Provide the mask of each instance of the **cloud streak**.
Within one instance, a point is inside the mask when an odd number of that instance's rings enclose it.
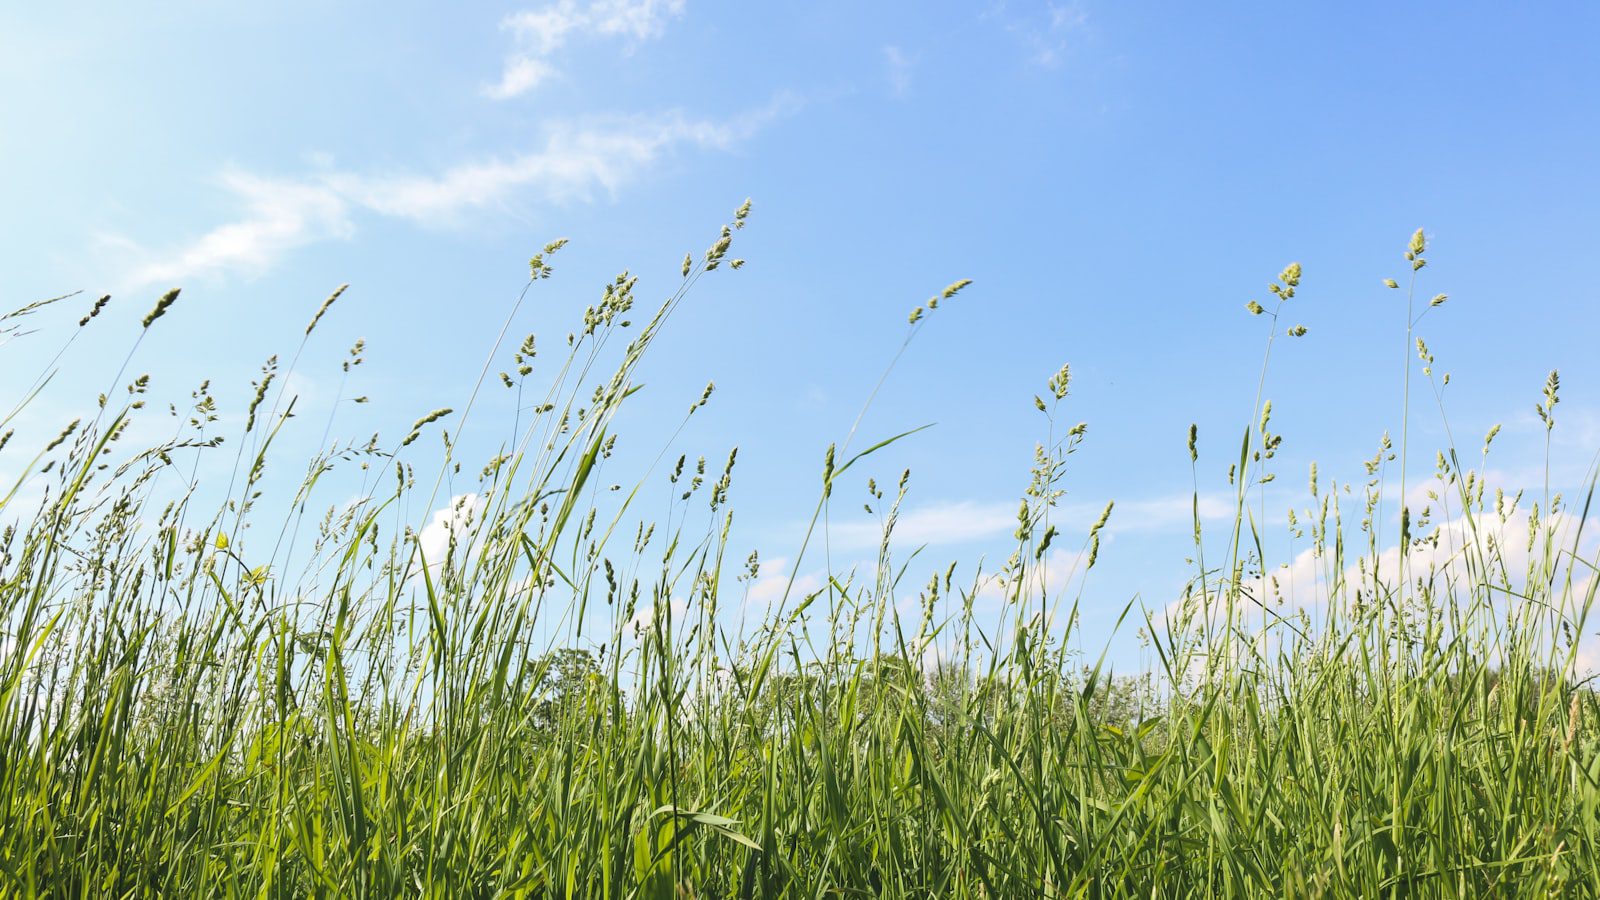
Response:
[[[1541,518],[1536,540],[1530,541],[1530,512],[1506,499],[1502,511],[1488,510],[1469,517],[1458,515],[1442,522],[1432,533],[1438,538],[1413,545],[1404,560],[1407,584],[1425,583],[1437,604],[1456,604],[1459,611],[1474,603],[1497,619],[1534,597],[1541,615],[1558,615],[1570,621],[1584,611],[1592,578],[1588,565],[1600,551],[1595,522],[1564,511]],[[1357,601],[1369,603],[1395,588],[1401,564],[1401,549],[1393,542],[1375,554],[1346,557],[1343,568],[1336,567],[1331,551],[1304,550],[1263,574],[1245,579],[1239,587],[1247,599],[1247,621],[1257,621],[1257,603],[1277,617],[1291,618],[1303,610],[1314,617],[1349,613]],[[1172,601],[1165,610],[1171,622],[1193,615],[1197,624],[1216,623],[1225,607],[1217,594]],[[1579,636],[1578,671],[1588,675],[1600,664],[1600,641],[1591,633]],[[1545,558],[1544,540],[1549,539],[1553,558]],[[1546,563],[1554,568],[1540,572]]]
[[[668,19],[681,15],[685,6],[684,0],[600,0],[582,5],[572,0],[562,0],[544,7],[519,11],[508,16],[501,22],[501,28],[513,34],[517,49],[506,57],[499,81],[483,87],[484,96],[497,100],[507,100],[528,93],[559,73],[549,58],[575,36],[626,38],[635,44],[661,37]]]
[[[896,98],[905,98],[909,93],[912,85],[914,61],[899,46],[889,45],[883,48],[885,70],[892,96]]]
[[[232,168],[219,176],[220,186],[237,197],[243,213],[239,219],[216,228],[172,254],[137,266],[130,279],[137,286],[178,281],[192,277],[212,277],[228,271],[261,274],[286,252],[316,241],[349,238],[354,232],[347,201],[320,185],[263,177]],[[111,238],[109,243],[137,247],[128,241]]]
[[[766,614],[788,591],[791,597],[803,597],[820,589],[825,584],[824,573],[819,570],[794,575],[791,589],[790,561],[786,558],[775,558],[762,561],[756,578],[750,585],[742,607],[746,610]]]
[[[927,504],[901,511],[896,521],[893,536],[896,546],[951,545],[1008,537],[1017,527],[1017,501],[975,501],[965,500]],[[1109,534],[1189,530],[1192,523],[1196,501],[1191,493],[1118,502],[1105,530]],[[881,522],[853,520],[831,523],[828,531],[831,547],[847,551],[877,548],[882,538]],[[1050,518],[1065,532],[1085,532],[1104,509],[1104,503],[1068,503],[1057,507]],[[1234,500],[1221,494],[1202,494],[1198,499],[1198,512],[1203,522],[1230,519],[1234,511]]]
[[[1013,15],[1001,1],[987,15],[997,19],[1005,30],[1013,35],[1027,52],[1029,61],[1041,67],[1054,68],[1065,58],[1088,25],[1088,14],[1080,2],[1049,3],[1042,9],[1028,7],[1021,14]]]
[[[306,176],[273,178],[230,168],[219,179],[222,188],[237,197],[240,216],[171,251],[151,252],[115,234],[102,239],[107,245],[133,249],[146,259],[132,268],[130,288],[235,274],[261,275],[289,252],[312,243],[354,237],[359,213],[397,219],[428,226],[455,224],[470,213],[532,201],[554,204],[591,202],[600,197],[612,197],[666,155],[680,148],[727,152],[749,139],[771,122],[799,108],[798,98],[782,93],[765,106],[725,120],[694,118],[676,110],[656,115],[600,118],[550,125],[540,146],[527,152],[463,162],[435,174],[327,170]]]

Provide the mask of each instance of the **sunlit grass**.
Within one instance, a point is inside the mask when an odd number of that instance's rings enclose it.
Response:
[[[69,896],[557,896],[640,897],[1447,896],[1600,894],[1600,711],[1577,660],[1597,582],[1582,534],[1590,499],[1505,497],[1482,476],[1489,447],[1439,453],[1428,509],[1398,509],[1384,479],[1413,450],[1384,444],[1357,485],[1312,480],[1288,522],[1314,551],[1301,560],[1266,560],[1264,497],[1278,444],[1266,395],[1274,344],[1306,334],[1290,320],[1301,267],[1290,266],[1273,286],[1267,346],[1252,421],[1221,442],[1236,512],[1223,533],[1202,534],[1196,481],[1194,580],[1169,606],[1127,608],[1120,627],[1139,631],[1153,669],[1128,679],[1066,649],[1110,638],[1077,631],[1107,513],[1087,532],[1064,534],[1055,505],[1085,427],[1067,423],[1071,372],[1064,366],[1035,397],[1046,435],[1019,506],[1014,556],[987,576],[890,556],[890,530],[906,488],[869,482],[868,505],[889,523],[876,566],[836,573],[814,592],[794,583],[763,615],[740,610],[760,561],[727,558],[735,461],[662,458],[633,484],[673,487],[670,509],[647,509],[640,487],[598,480],[647,351],[698,278],[743,262],[727,257],[748,203],[654,313],[635,309],[633,275],[618,276],[570,338],[494,346],[472,397],[420,416],[396,438],[334,446],[311,462],[278,521],[261,521],[269,469],[301,466],[270,453],[294,406],[275,358],[264,370],[239,433],[218,437],[222,417],[204,385],[162,445],[130,451],[119,439],[144,408],[149,379],[122,380],[60,436],[5,433],[1,462],[20,475],[0,504],[0,661],[0,894]],[[520,437],[487,460],[457,460],[453,438],[493,389],[515,392]],[[833,503],[875,445],[852,430],[836,447],[819,440],[819,502],[800,554],[814,559]],[[194,476],[201,453],[236,459],[225,496]],[[967,283],[959,281],[913,312],[902,350]],[[330,506],[318,485],[345,477],[368,487],[356,501]],[[439,469],[418,473],[407,459],[447,429]],[[1408,378],[1440,383],[1408,325]],[[1071,582],[1046,575],[1047,550],[1073,545]],[[549,275],[557,241],[531,262],[530,290]],[[1560,384],[1553,372],[1538,409],[1552,428]],[[1287,600],[1278,562],[1294,563],[1302,582]],[[1405,253],[1416,276],[1427,251],[1420,231]],[[142,321],[183,313],[174,291]],[[407,514],[444,509],[430,534]],[[347,377],[365,352],[359,341],[342,366]]]

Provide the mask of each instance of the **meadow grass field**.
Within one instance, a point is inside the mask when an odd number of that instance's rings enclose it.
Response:
[[[125,447],[130,422],[169,413],[138,372],[138,339],[184,307],[170,292],[146,316],[112,388],[59,434],[11,433],[26,396],[0,426],[0,459],[18,479],[0,499],[0,895],[72,897],[768,897],[1595,896],[1600,891],[1600,709],[1579,653],[1596,587],[1587,494],[1566,498],[1487,483],[1489,445],[1419,449],[1404,422],[1355,483],[1271,487],[1310,549],[1289,603],[1263,536],[1269,512],[1258,504],[1278,442],[1267,401],[1272,350],[1301,334],[1291,323],[1301,267],[1289,265],[1247,324],[1266,333],[1261,382],[1239,386],[1255,413],[1230,436],[1174,435],[1173,452],[1228,476],[1233,521],[1202,530],[1197,474],[1192,579],[1182,594],[1144,605],[1098,596],[1091,576],[1110,507],[1088,531],[1062,532],[1055,507],[1085,429],[1070,422],[1070,368],[1041,384],[1035,403],[1052,425],[1020,496],[1014,556],[986,573],[892,555],[891,535],[906,483],[872,483],[869,501],[888,523],[876,565],[837,572],[816,590],[796,584],[760,616],[738,617],[760,560],[732,558],[729,492],[736,460],[673,458],[613,490],[597,476],[657,339],[701,277],[727,277],[747,203],[663,301],[636,301],[633,275],[611,282],[568,340],[496,340],[479,388],[523,391],[533,410],[518,439],[487,459],[458,459],[449,439],[436,469],[414,470],[408,455],[460,430],[482,401],[477,394],[372,441],[334,445],[312,460],[273,453],[295,405],[283,387],[295,364],[268,368],[243,416],[226,416],[204,387],[157,446]],[[800,556],[823,545],[842,476],[859,477],[897,437],[854,434],[817,447],[817,502]],[[1116,675],[1093,651],[1112,636],[1080,633],[1079,604],[1115,604],[1153,662],[1148,672]],[[1425,288],[1426,238],[1417,232],[1393,289],[1417,319],[1445,300]],[[1439,383],[1428,349],[1407,333],[1407,397]],[[403,512],[454,503],[447,542],[430,545]],[[906,343],[967,295],[958,281],[912,313]],[[1433,461],[1427,509],[1400,508],[1405,475]],[[1079,564],[1070,588],[1045,577],[1048,547],[1071,547]],[[541,291],[561,241],[532,259],[527,292]],[[269,477],[304,470],[297,493],[263,497]],[[195,477],[199,458],[231,460],[232,481]],[[1553,429],[1560,384],[1552,372],[1537,409]],[[639,488],[671,482],[671,508],[647,508]],[[366,487],[353,502],[324,486],[342,478]],[[81,304],[87,328],[103,305],[75,296],[46,304]],[[477,480],[470,492],[440,490],[461,471]],[[308,314],[307,342],[337,295]],[[45,310],[39,304],[0,321],[8,329]]]

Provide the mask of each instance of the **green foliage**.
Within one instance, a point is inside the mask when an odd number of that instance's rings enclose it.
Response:
[[[1436,509],[1400,510],[1399,576],[1379,539],[1388,436],[1357,493],[1311,473],[1311,506],[1288,519],[1313,544],[1318,602],[1288,604],[1264,553],[1255,499],[1275,477],[1266,366],[1232,475],[1238,507],[1224,543],[1203,540],[1196,487],[1194,582],[1169,608],[1131,609],[1152,668],[1129,677],[1079,656],[1078,607],[1110,513],[1073,539],[1055,504],[1083,423],[1057,431],[1056,408],[1070,398],[1064,366],[1033,400],[1050,422],[1019,508],[1016,553],[997,571],[958,583],[953,565],[911,591],[888,540],[907,479],[891,499],[870,480],[869,508],[886,509],[884,543],[873,571],[834,574],[814,593],[795,583],[754,625],[730,626],[760,565],[753,554],[738,581],[726,580],[731,471],[677,461],[665,523],[626,527],[640,489],[607,491],[601,474],[643,356],[692,285],[725,258],[748,203],[699,260],[686,256],[682,283],[621,349],[637,279],[619,275],[568,341],[571,354],[472,493],[446,503],[452,524],[441,545],[404,527],[400,511],[442,505],[415,477],[408,448],[433,428],[464,427],[474,404],[422,414],[398,442],[339,445],[313,460],[280,528],[254,522],[273,440],[293,412],[274,359],[256,388],[228,496],[206,513],[189,459],[219,452],[216,405],[205,385],[173,440],[131,453],[117,447],[148,386],[143,378],[39,451],[1,502],[0,642],[0,895],[574,897],[1558,896],[1600,894],[1600,704],[1577,674],[1577,645],[1596,591],[1574,522],[1557,496],[1527,511],[1526,554],[1493,535],[1520,509],[1448,450],[1438,456]],[[318,483],[338,468],[364,473],[367,494],[307,519]],[[1307,330],[1279,323],[1304,274],[1294,263],[1273,283],[1269,341]],[[844,471],[889,442],[853,454],[829,446],[814,532]],[[535,369],[531,335],[499,378],[520,397]],[[967,282],[958,281],[912,314],[913,336]],[[530,286],[549,277],[559,240],[530,262]],[[1073,540],[1079,566],[1065,578],[1048,564]],[[1359,531],[1348,533],[1340,501],[1363,497]],[[1558,381],[1553,372],[1538,409],[1552,428]],[[1415,278],[1426,248],[1420,230],[1405,251]],[[591,392],[580,385],[608,359],[616,371]],[[25,511],[20,488],[44,485],[43,499]],[[459,471],[448,431],[441,473]],[[142,323],[147,330],[172,304],[173,290]],[[1407,385],[1415,319],[1407,317]],[[1191,427],[1190,462],[1204,455]]]

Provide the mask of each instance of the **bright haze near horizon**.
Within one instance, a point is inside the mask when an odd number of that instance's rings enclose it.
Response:
[[[1118,503],[1083,599],[1088,634],[1104,633],[1130,599],[1160,611],[1191,577],[1189,424],[1199,424],[1201,516],[1219,525],[1233,517],[1226,470],[1251,413],[1269,323],[1244,309],[1291,260],[1305,276],[1281,323],[1309,333],[1276,343],[1266,389],[1283,442],[1263,508],[1269,547],[1289,558],[1283,509],[1304,506],[1307,467],[1359,487],[1383,433],[1400,434],[1406,315],[1401,252],[1418,226],[1431,236],[1418,296],[1449,295],[1417,328],[1452,381],[1444,396],[1450,435],[1472,457],[1490,425],[1504,423],[1492,462],[1498,484],[1543,489],[1545,433],[1532,408],[1551,368],[1564,385],[1550,459],[1553,489],[1580,491],[1600,439],[1599,299],[1589,269],[1600,234],[1600,74],[1592,62],[1600,10],[1590,4],[1228,9],[1190,4],[710,4],[698,0],[435,4],[300,3],[13,4],[0,15],[0,306],[83,290],[0,351],[0,397],[9,410],[97,295],[113,294],[106,321],[85,332],[18,426],[40,445],[105,391],[152,300],[174,285],[184,294],[130,366],[151,373],[163,409],[209,377],[226,413],[238,419],[265,356],[291,353],[311,313],[335,285],[350,283],[289,379],[302,415],[281,453],[313,452],[337,391],[342,353],[359,336],[371,349],[335,419],[335,438],[396,437],[421,413],[463,403],[541,245],[568,236],[551,280],[537,284],[490,371],[504,368],[522,333],[538,332],[549,357],[613,274],[630,268],[645,304],[672,292],[684,252],[700,253],[746,196],[755,209],[734,250],[749,265],[701,282],[643,368],[646,386],[619,428],[648,463],[710,379],[719,389],[671,448],[716,467],[737,444],[735,558],[759,548],[769,595],[789,569],[818,492],[824,447],[843,438],[902,339],[910,309],[957,278],[975,282],[925,323],[860,424],[861,443],[936,423],[865,461],[835,493],[830,550],[836,567],[873,557],[879,520],[860,510],[868,475],[891,485],[912,469],[897,547],[928,546],[912,565],[914,583],[953,560],[1003,562],[1044,421],[1032,399],[1064,362],[1074,375],[1057,419],[1090,425],[1066,475],[1062,517],[1072,559],[1107,499]],[[1410,477],[1421,483],[1448,436],[1430,388],[1413,384]],[[461,437],[473,468],[505,438],[505,397],[497,393]],[[800,561],[800,582],[817,583],[822,560]]]

